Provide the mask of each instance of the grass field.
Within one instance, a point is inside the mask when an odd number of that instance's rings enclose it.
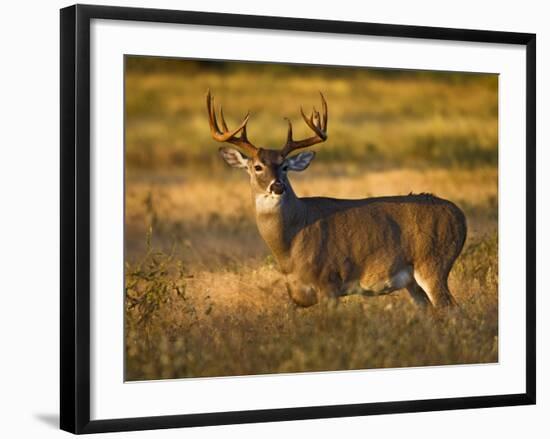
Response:
[[[131,58],[127,60],[126,91],[127,104],[126,133],[126,380],[274,373],[495,362],[498,358],[498,259],[497,84],[494,75],[404,74],[349,70],[343,73],[305,69],[298,72],[283,67],[233,66],[222,68],[196,63]],[[220,98],[231,125],[250,108],[249,137],[261,144],[280,146],[285,138],[284,115],[293,117],[297,137],[307,134],[298,120],[299,106],[318,105],[317,90],[322,89],[330,105],[329,141],[317,148],[317,159],[306,172],[290,176],[299,196],[320,195],[347,198],[427,192],[452,200],[465,211],[468,222],[468,240],[450,276],[450,287],[461,307],[453,311],[431,311],[416,309],[404,290],[385,297],[364,298],[353,296],[342,299],[337,307],[297,309],[289,301],[281,274],[257,231],[246,173],[225,168],[216,152],[218,145],[210,139],[203,96],[208,87]]]

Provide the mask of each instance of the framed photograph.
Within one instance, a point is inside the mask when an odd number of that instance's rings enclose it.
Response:
[[[273,17],[79,5],[61,9],[61,428],[74,433],[86,433],[535,404],[535,38],[534,34]]]

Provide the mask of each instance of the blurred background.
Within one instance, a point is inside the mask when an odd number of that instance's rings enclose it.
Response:
[[[177,169],[187,166],[221,167],[208,132],[205,128],[205,95],[208,88],[225,108],[226,117],[237,124],[249,109],[252,115],[248,128],[250,138],[259,145],[275,148],[283,144],[286,138],[286,124],[283,118],[288,117],[293,121],[297,137],[310,135],[299,114],[300,104],[307,112],[312,105],[320,105],[318,92],[322,91],[328,100],[330,115],[330,141],[322,145],[322,153],[315,159],[324,163],[345,162],[372,168],[453,166],[470,167],[497,164],[498,124],[498,76],[493,74],[456,73],[378,69],[306,66],[233,62],[216,62],[128,56],[126,60],[126,108],[127,112],[126,165],[128,170]]]
[[[498,75],[484,74],[206,61],[127,56],[125,75],[125,146],[126,186],[125,207],[127,379],[145,379],[364,368],[488,362],[498,361]],[[328,141],[312,148],[318,152],[312,165],[304,172],[289,176],[298,196],[324,196],[350,198],[428,192],[451,200],[464,210],[468,223],[468,239],[464,250],[450,276],[450,286],[463,311],[457,315],[426,316],[409,303],[405,292],[369,300],[350,296],[329,316],[317,309],[296,310],[289,303],[282,278],[273,259],[257,231],[246,171],[230,169],[218,155],[219,144],[210,137],[205,100],[208,88],[223,109],[229,127],[236,127],[249,109],[248,137],[257,147],[280,148],[286,140],[286,116],[293,122],[295,139],[312,135],[300,116],[300,105],[308,115],[312,107],[321,105],[319,90],[326,96],[329,112]]]

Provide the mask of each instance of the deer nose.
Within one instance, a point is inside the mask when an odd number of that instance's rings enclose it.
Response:
[[[276,194],[276,195],[280,195],[284,192],[285,188],[284,183],[279,180],[275,180],[270,184],[269,189],[270,192]]]

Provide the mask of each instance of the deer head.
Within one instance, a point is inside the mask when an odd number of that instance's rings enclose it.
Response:
[[[311,137],[301,140],[293,140],[292,123],[287,118],[288,126],[287,141],[281,149],[269,149],[256,147],[248,140],[246,128],[250,117],[249,112],[239,126],[232,130],[228,128],[224,118],[223,110],[221,106],[219,112],[219,123],[214,104],[214,100],[209,90],[206,99],[211,135],[217,142],[225,142],[235,145],[238,149],[227,147],[220,147],[219,152],[223,159],[232,167],[245,169],[250,176],[251,186],[254,194],[267,196],[276,198],[281,197],[287,192],[293,192],[287,177],[287,171],[304,171],[316,155],[313,151],[306,151],[293,156],[289,155],[296,150],[308,147],[323,142],[327,139],[328,110],[324,96],[320,92],[322,103],[322,115],[314,107],[310,117],[306,116],[300,107],[301,114],[305,122],[314,133]]]

